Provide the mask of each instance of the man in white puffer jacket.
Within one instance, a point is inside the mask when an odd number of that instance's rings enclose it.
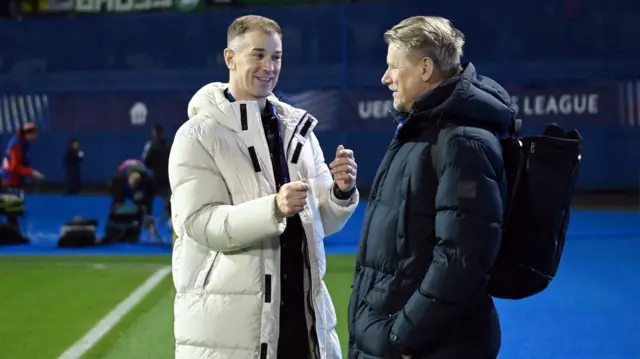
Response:
[[[175,314],[176,359],[341,359],[341,350],[336,331],[336,314],[323,279],[326,268],[323,238],[342,229],[358,204],[358,194],[355,184],[357,166],[351,151],[338,146],[335,159],[328,167],[313,131],[317,121],[310,114],[279,101],[271,93],[278,79],[282,54],[281,30],[275,21],[259,16],[246,16],[235,20],[228,29],[228,47],[224,52],[225,61],[230,70],[230,83],[211,83],[199,90],[189,103],[188,120],[176,133],[169,160],[169,174],[172,193],[172,220],[177,237],[173,254],[173,278],[176,289]]]

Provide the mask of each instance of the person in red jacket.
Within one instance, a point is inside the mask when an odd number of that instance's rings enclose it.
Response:
[[[32,123],[27,123],[22,126],[10,140],[4,153],[0,175],[2,179],[2,187],[1,192],[2,196],[5,201],[11,197],[21,200],[25,197],[23,191],[27,178],[34,178],[38,180],[44,179],[44,175],[31,167],[32,160],[31,158],[30,145],[38,138],[38,133],[36,125]],[[19,212],[5,212],[8,224],[20,232],[19,228],[18,217],[21,213]]]
[[[22,190],[25,184],[25,178],[45,179],[39,171],[35,170],[30,167],[32,162],[30,148],[30,144],[37,139],[38,133],[36,125],[32,123],[27,123],[20,128],[17,132],[10,140],[5,151],[2,166],[2,185],[4,188]]]

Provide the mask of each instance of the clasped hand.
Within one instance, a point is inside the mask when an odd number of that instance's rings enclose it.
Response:
[[[307,194],[310,187],[306,179],[302,179],[302,180],[285,184],[280,189],[276,197],[276,217],[279,219],[290,217],[302,211],[307,203]]]

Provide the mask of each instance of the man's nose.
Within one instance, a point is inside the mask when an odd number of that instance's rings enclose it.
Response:
[[[274,70],[274,66],[273,62],[270,58],[266,58],[263,62],[262,65],[262,69],[265,71],[271,72]]]
[[[384,85],[389,85],[393,82],[392,81],[388,73],[388,71],[386,71],[383,75],[381,79],[381,83]]]

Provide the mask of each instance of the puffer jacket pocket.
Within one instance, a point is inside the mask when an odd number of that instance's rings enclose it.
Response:
[[[402,310],[414,291],[406,289],[396,289],[391,292],[388,288],[375,286],[369,290],[365,296],[364,301],[374,312],[384,315],[395,315]]]
[[[208,284],[220,253],[218,252],[213,252],[208,258],[198,276],[196,280],[195,287],[194,289],[197,291],[203,291]]]

